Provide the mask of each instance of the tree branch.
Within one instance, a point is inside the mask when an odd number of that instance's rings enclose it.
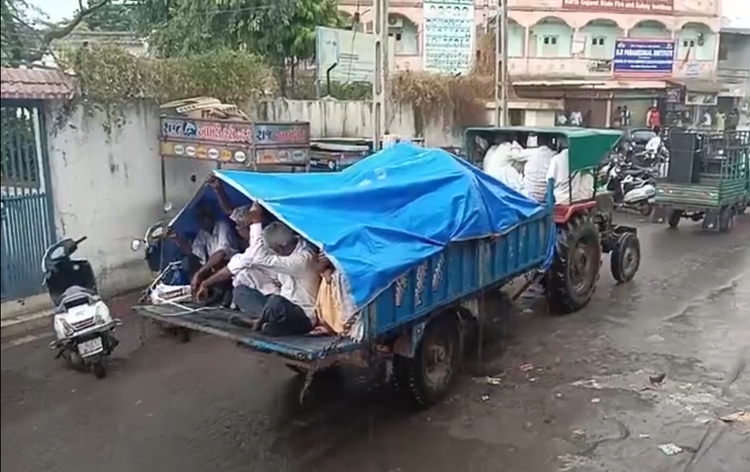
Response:
[[[68,24],[63,27],[49,30],[42,37],[43,46],[48,47],[51,43],[53,41],[63,38],[69,34],[87,17],[98,10],[109,4],[112,0],[103,0],[87,9],[81,8],[76,15]],[[82,2],[80,0],[78,5],[82,6]]]

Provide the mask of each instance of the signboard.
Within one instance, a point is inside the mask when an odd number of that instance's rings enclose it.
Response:
[[[637,13],[660,14],[672,14],[674,11],[674,0],[562,0],[562,9],[566,10],[607,12],[618,13]]]
[[[718,106],[718,94],[694,93],[688,92],[685,100],[685,104],[691,106]]]
[[[357,82],[373,82],[375,67],[375,35],[352,31],[325,27],[316,27],[316,72],[319,83],[325,84],[328,75],[330,80],[344,83]],[[389,70],[395,70],[395,61],[394,57],[395,45],[393,37],[389,41]]]
[[[309,123],[257,123],[216,120],[192,119],[180,117],[162,117],[161,122],[161,132],[160,155],[168,157],[182,157],[215,161],[221,163],[238,163],[248,165],[262,165],[267,164],[305,166],[309,160]]]
[[[684,88],[679,86],[675,87],[670,87],[666,89],[665,94],[665,102],[673,104],[680,104],[684,103]]]
[[[292,124],[284,123],[255,123],[254,125],[256,146],[270,147],[279,146],[292,146],[296,145],[305,146],[309,146],[309,138],[310,134],[309,127],[309,123],[296,123]]]
[[[473,0],[426,0],[423,4],[424,28],[423,69],[427,71],[446,74],[464,74],[470,71],[474,55],[475,24]]]
[[[178,117],[174,118],[169,118],[161,118],[161,138],[168,140],[174,139],[182,141],[229,144],[234,143],[245,145],[253,144],[253,123],[244,122],[190,119]]]
[[[618,39],[616,43],[614,61],[614,74],[649,75],[671,75],[674,63],[675,51],[675,45],[673,40]]]
[[[295,149],[287,149],[267,148],[265,149],[257,149],[255,152],[255,159],[254,163],[259,166],[266,165],[282,165],[299,166],[306,165],[309,161],[309,149],[305,148]]]
[[[246,148],[221,145],[208,145],[191,142],[187,140],[180,140],[178,141],[162,141],[160,144],[160,155],[167,157],[183,157],[188,158],[213,160],[222,163],[247,163],[248,159],[248,149]]]

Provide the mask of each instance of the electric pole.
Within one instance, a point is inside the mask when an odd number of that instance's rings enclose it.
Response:
[[[495,17],[496,28],[495,35],[495,48],[496,52],[495,65],[495,126],[508,126],[509,121],[508,114],[508,89],[509,85],[508,74],[508,52],[507,48],[508,36],[507,25],[508,27],[507,4],[507,0],[498,0],[498,11]]]
[[[389,72],[388,29],[388,0],[374,0],[374,33],[375,37],[374,46],[375,69],[373,80],[373,106],[372,110],[373,130],[373,143],[375,151],[381,149],[382,137],[387,130],[388,76]]]

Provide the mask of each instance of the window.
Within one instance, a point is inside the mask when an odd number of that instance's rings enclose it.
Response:
[[[541,57],[559,57],[559,36],[542,36]]]
[[[607,49],[606,44],[607,44],[606,37],[591,37],[591,45],[588,51],[589,57],[597,59],[611,59],[612,55],[612,51]]]
[[[373,23],[372,21],[368,21],[365,26],[365,29],[366,33],[371,34],[373,33]]]
[[[721,61],[727,61],[729,58],[729,47],[726,41],[720,41],[718,55],[718,60]]]
[[[682,42],[682,46],[685,47],[695,47],[696,43],[697,42],[693,39],[684,39]]]

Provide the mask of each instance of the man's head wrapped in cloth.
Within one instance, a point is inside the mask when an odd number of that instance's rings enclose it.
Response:
[[[250,204],[238,207],[233,210],[230,216],[230,220],[234,223],[237,231],[240,236],[245,240],[249,239],[250,211],[253,205]]]

